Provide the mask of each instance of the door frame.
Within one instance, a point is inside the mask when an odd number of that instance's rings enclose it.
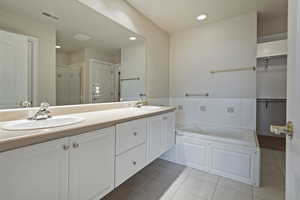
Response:
[[[91,63],[94,62],[102,64],[109,65],[111,66],[114,72],[114,79],[116,79],[116,73],[119,71],[116,68],[117,65],[112,63],[95,59],[89,59],[88,64],[88,71],[87,84],[86,82],[88,89],[88,95],[89,103],[93,103],[93,99],[92,88],[90,81],[92,75],[91,72]],[[119,92],[115,89],[117,88],[116,81],[117,80],[113,80],[113,82],[115,94],[113,99],[115,100],[117,98],[118,94],[116,91]]]
[[[28,38],[28,43],[32,45],[31,53],[28,55],[32,57],[28,60],[31,60],[32,62],[28,64],[31,64],[31,74],[32,78],[31,83],[31,91],[32,89],[31,98],[31,103],[33,107],[37,107],[39,103],[39,42],[38,38],[27,36]],[[29,46],[28,47],[29,49]]]

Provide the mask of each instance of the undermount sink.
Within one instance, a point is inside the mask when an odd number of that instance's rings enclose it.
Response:
[[[154,111],[161,109],[161,107],[157,106],[143,106],[141,107],[132,107],[130,108],[133,112],[142,113]]]
[[[143,106],[138,109],[142,109],[148,111],[153,111],[161,109],[161,107],[157,106]]]
[[[0,127],[6,130],[15,131],[28,130],[41,129],[52,128],[57,127],[70,125],[82,122],[84,119],[79,117],[67,116],[60,116],[56,117],[52,117],[48,119],[42,120],[22,120],[12,121],[4,124]]]

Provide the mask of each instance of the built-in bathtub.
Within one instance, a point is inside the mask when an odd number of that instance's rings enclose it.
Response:
[[[260,176],[260,150],[255,131],[242,130],[240,129],[218,129],[208,128],[191,127],[187,128],[180,128],[176,130],[176,147],[161,158],[171,161],[214,174],[225,177],[248,184],[256,186],[259,186]]]

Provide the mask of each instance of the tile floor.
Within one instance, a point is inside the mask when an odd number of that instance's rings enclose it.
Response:
[[[128,180],[105,197],[102,199],[107,200],[284,200],[284,192],[285,188],[284,175],[285,168],[284,164],[285,156],[284,152],[265,149],[262,149],[261,187],[257,188],[225,178],[209,174],[193,169],[158,159],[145,168],[140,172]]]

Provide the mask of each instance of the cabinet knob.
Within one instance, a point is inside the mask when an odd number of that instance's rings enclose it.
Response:
[[[138,163],[135,161],[133,161],[132,164],[135,165]]]
[[[70,147],[69,145],[63,145],[63,150],[67,151]]]
[[[167,120],[169,118],[167,117],[163,117],[163,120]]]
[[[136,136],[139,134],[136,132],[134,132],[133,135]]]
[[[73,143],[73,148],[78,148],[79,146],[79,144],[77,143]]]

